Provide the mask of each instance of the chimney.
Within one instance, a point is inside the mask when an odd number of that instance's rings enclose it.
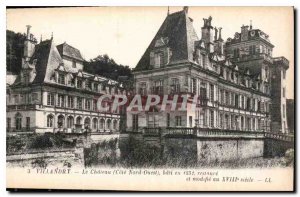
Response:
[[[220,27],[219,30],[219,36],[218,40],[223,41],[221,31],[222,31],[222,27]]]
[[[211,54],[214,50],[214,43],[213,45],[214,38],[214,34],[213,29],[214,29],[211,24],[212,17],[210,15],[209,18],[203,18],[204,24],[202,28],[201,27],[202,35],[201,40],[205,43],[208,48],[208,49]]]
[[[214,40],[217,41],[218,30],[216,26],[215,29],[214,27],[215,33]]]
[[[248,40],[248,36],[249,28],[248,30],[249,26],[244,26],[244,24],[241,28],[241,41],[245,41]]]
[[[250,20],[250,30],[252,30],[252,20]]]
[[[27,39],[30,39],[30,31],[31,25],[26,25],[27,29]]]
[[[188,13],[188,6],[184,6],[183,9],[186,14]]]
[[[26,39],[24,43],[24,59],[25,61],[29,61],[30,57],[32,57],[33,53],[35,49],[36,40],[33,35],[33,34],[30,33],[30,30],[31,26],[29,25],[25,26],[27,27],[27,32]]]

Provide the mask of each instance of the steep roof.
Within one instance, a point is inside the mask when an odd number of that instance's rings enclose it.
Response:
[[[155,44],[156,40],[167,37],[169,41],[167,45],[172,51],[172,55],[170,61],[172,63],[179,61],[192,61],[193,57],[194,43],[198,38],[192,24],[192,19],[188,17],[186,11],[183,10],[178,12],[168,15],[155,36],[148,47],[140,60],[134,70],[145,70],[150,69],[150,52],[155,48]]]
[[[56,46],[61,56],[67,56],[71,58],[78,59],[76,60],[84,61],[84,59],[83,59],[79,50],[71,46],[65,42],[61,44]]]

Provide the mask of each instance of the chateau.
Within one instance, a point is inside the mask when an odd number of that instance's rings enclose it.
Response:
[[[112,132],[118,130],[120,121],[119,108],[114,111],[109,110],[101,113],[97,110],[97,98],[104,94],[126,94],[121,84],[115,81],[96,75],[84,72],[83,67],[84,60],[79,50],[65,43],[59,45],[55,45],[52,37],[39,43],[30,32],[30,26],[27,26],[27,30],[26,39],[24,45],[24,55],[21,72],[11,85],[7,86],[7,131],[38,132],[82,132],[86,131],[93,132]],[[105,105],[109,105],[108,101]]]
[[[212,16],[204,20],[201,39],[198,38],[193,26],[193,20],[188,15],[188,7],[184,7],[182,11],[174,13],[168,15],[138,63],[134,70],[134,88],[136,94],[147,95],[173,95],[178,94],[192,97],[198,94],[197,108],[196,112],[188,109],[184,111],[160,111],[153,109],[141,112],[127,112],[127,126],[129,131],[140,131],[144,128],[171,127],[195,127],[213,129],[249,131],[258,131],[288,133],[286,115],[286,71],[289,67],[289,61],[283,57],[272,57],[273,46],[269,39],[269,35],[259,29],[255,29],[251,26],[242,26],[240,32],[236,32],[233,37],[223,41],[222,34],[222,28],[214,28],[212,24]]]

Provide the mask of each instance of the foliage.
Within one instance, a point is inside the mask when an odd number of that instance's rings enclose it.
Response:
[[[50,138],[50,135],[40,135],[42,136],[37,136],[32,142],[30,146],[30,148],[35,149],[42,149],[49,148],[53,147],[53,143]]]
[[[22,59],[24,51],[24,42],[26,37],[24,34],[18,33],[12,32],[14,31],[7,30],[6,33],[6,67],[7,71],[12,72],[12,74],[17,74],[20,72],[22,65]]]
[[[93,59],[84,62],[84,70],[87,72],[95,74],[115,80],[118,80],[119,76],[124,76],[130,79],[133,77],[132,72],[129,66],[125,66],[121,64],[117,64],[114,60],[115,59],[111,58],[106,54],[104,55],[100,55]]]

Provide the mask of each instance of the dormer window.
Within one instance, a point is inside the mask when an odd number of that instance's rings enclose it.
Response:
[[[74,59],[72,62],[72,68],[76,68],[76,61]]]
[[[234,54],[234,58],[238,58],[240,55],[240,53],[239,48],[236,48],[233,50]]]
[[[154,61],[155,67],[155,68],[159,68],[163,66],[164,64],[164,56],[162,52],[158,52],[160,53],[155,53]]]
[[[59,84],[63,84],[64,86],[65,82],[65,75],[61,73],[59,74],[58,75],[58,82]]]
[[[254,55],[256,51],[256,46],[255,45],[251,45],[250,47],[249,45],[249,53],[250,55]]]
[[[98,89],[98,84],[96,83],[94,83],[94,89],[93,87],[94,91],[96,91],[97,93]]]
[[[77,88],[82,88],[82,81],[83,80],[79,79],[77,81]]]

